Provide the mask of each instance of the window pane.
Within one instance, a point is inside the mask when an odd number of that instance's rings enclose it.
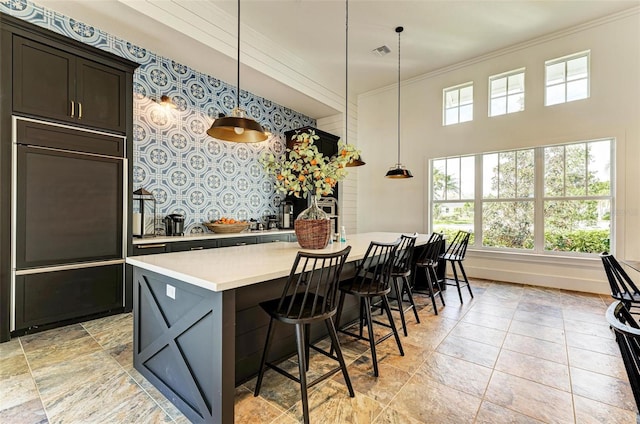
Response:
[[[519,201],[517,202],[487,202],[483,204],[483,246],[492,247],[512,248],[523,249],[533,249],[534,245],[534,203],[531,201]]]
[[[461,181],[460,179],[461,197],[463,199],[473,199],[475,191],[475,159],[472,155],[467,157],[462,157],[461,160]]]
[[[565,62],[562,62],[546,66],[546,86],[550,85],[560,83],[565,81]]]
[[[497,153],[493,154],[487,154],[483,155],[483,198],[497,198],[498,194],[498,180],[497,176],[498,162],[498,154]]]
[[[545,105],[548,106],[566,102],[565,101],[565,87],[563,83],[562,85],[558,85],[552,86],[546,88],[546,98]]]
[[[506,114],[506,98],[504,97],[499,97],[501,98],[497,98],[491,99],[490,114],[490,116],[497,116]]]
[[[434,205],[433,232],[441,232],[445,234],[449,240],[453,239],[458,230],[469,231],[473,233],[474,229],[474,202],[459,202],[457,203],[438,203]],[[468,244],[474,244],[471,238]]]
[[[544,188],[545,196],[549,197],[560,196],[564,196],[564,146],[556,146],[554,147],[548,147],[544,149]]]
[[[473,86],[466,86],[468,87],[461,88],[460,91],[460,104],[462,105],[471,104],[473,101]]]
[[[574,81],[567,83],[567,102],[582,99],[588,98],[588,80],[584,79],[580,80]]]
[[[446,180],[446,160],[434,160],[433,163],[432,186],[433,188],[433,200],[445,200]]]
[[[458,111],[457,107],[452,109],[447,109],[445,112],[445,125],[448,125],[458,123]]]
[[[534,198],[535,167],[534,150],[525,150],[517,152],[517,179],[518,183],[517,188],[517,198]]]
[[[499,154],[499,198],[515,198],[516,188],[516,175],[515,152],[504,152]]]
[[[576,144],[566,146],[565,151],[565,196],[582,196],[586,195],[586,144]]]
[[[459,91],[456,89],[449,91],[445,92],[445,107],[448,108],[457,107],[459,103]]]
[[[507,83],[507,79],[505,78],[500,78],[492,80],[491,81],[491,98],[502,96],[506,96]]]
[[[524,110],[524,93],[518,93],[520,94],[510,95],[507,100],[508,101],[507,112],[512,113],[522,111]]]
[[[460,198],[459,192],[460,184],[460,174],[459,170],[460,166],[460,158],[450,158],[446,160],[446,173],[447,171],[446,180],[446,199],[451,200],[459,200]]]
[[[588,60],[586,55],[582,57],[578,58],[567,61],[567,81],[578,79],[587,78],[588,74]]]
[[[611,206],[609,200],[587,200],[583,201],[551,201],[545,202],[544,210],[545,222],[545,250],[593,253],[599,253],[609,250],[611,226]]]
[[[472,105],[461,106],[460,109],[460,117],[459,122],[465,122],[472,121],[473,117],[473,105],[471,104]]]
[[[610,140],[588,143],[588,172],[587,176],[588,180],[588,195],[609,195],[611,190],[610,183],[610,167],[611,151]]]
[[[524,73],[517,73],[519,74],[512,75],[508,77],[508,90],[509,94],[519,93],[524,92]]]

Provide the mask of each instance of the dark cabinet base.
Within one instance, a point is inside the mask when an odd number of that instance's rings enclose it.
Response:
[[[83,317],[112,310],[122,310],[123,286],[123,264],[112,264],[103,266],[21,275],[16,275],[15,294],[15,329],[19,331],[67,320],[73,318]]]

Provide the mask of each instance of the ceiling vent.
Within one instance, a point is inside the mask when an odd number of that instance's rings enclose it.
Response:
[[[389,53],[390,53],[390,48],[385,45],[384,45],[372,50],[372,52],[378,56],[382,57]]]

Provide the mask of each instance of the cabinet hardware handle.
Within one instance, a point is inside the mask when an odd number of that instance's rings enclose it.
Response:
[[[75,111],[75,103],[72,99],[71,104],[71,108],[70,117],[74,117]]]
[[[190,250],[192,251],[199,250],[203,250],[204,248],[203,246],[200,246],[196,247],[191,247]]]
[[[245,242],[240,242],[236,243],[236,246],[245,246],[248,244]]]
[[[274,240],[271,241],[273,242],[280,242],[280,240],[278,239]]]
[[[151,244],[137,245],[136,247],[140,249],[157,248],[166,247],[166,244],[164,243],[160,243],[162,244]]]
[[[79,101],[78,106],[79,108],[79,112],[78,119],[82,119],[82,105]]]

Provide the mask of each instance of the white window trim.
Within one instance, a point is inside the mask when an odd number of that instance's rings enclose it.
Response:
[[[544,66],[544,107],[552,107],[576,101],[589,99],[591,94],[590,86],[591,86],[591,50],[586,50],[580,52],[545,61]],[[563,84],[565,92],[565,102],[557,103],[550,105],[547,104],[547,90],[549,86],[547,84],[547,70],[550,65],[552,65],[565,62],[565,67],[567,61],[587,56],[587,95],[585,98],[568,101],[566,99],[566,89],[567,85],[566,74]]]
[[[492,118],[495,117],[506,115],[514,113],[523,112],[526,108],[526,68],[522,67],[511,71],[504,72],[500,74],[490,76],[488,80],[488,117]],[[525,99],[525,105],[523,105],[523,109],[519,111],[511,112],[505,111],[505,114],[496,115],[492,115],[491,100],[492,102],[491,85],[492,81],[503,78],[507,77],[507,89],[506,93],[504,97],[508,99],[508,78],[510,76],[516,75],[522,73],[524,78],[523,89],[523,95]],[[508,106],[508,100],[507,101]]]
[[[446,92],[457,90],[458,92],[462,89],[471,86],[473,89],[474,81],[469,81],[464,83],[449,87],[443,89],[442,96],[442,126],[450,126],[473,121],[473,113],[471,121],[460,122],[460,100],[458,101],[457,112],[458,118],[457,122],[448,124],[446,122],[446,112],[448,109],[446,106]],[[473,108],[474,102],[475,102],[473,96],[471,104]]]

